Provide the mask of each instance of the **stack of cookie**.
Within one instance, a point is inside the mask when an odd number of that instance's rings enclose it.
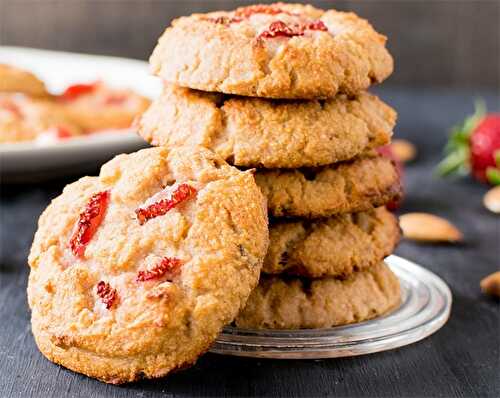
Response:
[[[399,238],[397,219],[383,207],[400,194],[399,174],[391,160],[379,154],[377,148],[389,144],[396,118],[396,112],[375,96],[364,91],[374,82],[381,82],[392,73],[392,59],[385,47],[385,37],[377,33],[368,22],[351,13],[319,10],[310,6],[280,3],[245,7],[229,12],[218,12],[179,18],[163,34],[151,58],[152,69],[164,82],[163,93],[143,116],[139,124],[140,133],[151,144],[170,148],[183,145],[201,145],[215,151],[230,163],[243,169],[255,168],[256,181],[267,199],[270,218],[270,246],[263,268],[260,283],[235,321],[237,326],[251,328],[318,328],[362,321],[387,312],[398,305],[400,296],[398,280],[382,260],[392,252]]]

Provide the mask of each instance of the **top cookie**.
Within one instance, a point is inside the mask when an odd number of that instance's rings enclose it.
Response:
[[[251,173],[238,171],[208,150],[180,148],[170,152],[164,148],[151,148],[128,155],[120,155],[103,166],[99,177],[85,177],[65,188],[63,194],[54,200],[41,216],[29,258],[31,269],[28,289],[29,303],[32,310],[32,329],[39,348],[48,358],[71,369],[110,383],[128,382],[143,377],[160,377],[175,369],[191,364],[210,346],[224,325],[234,318],[257,283],[268,242],[267,219],[264,201]]]
[[[0,64],[0,92],[21,93],[35,97],[42,97],[49,96],[49,93],[46,91],[45,84],[30,72],[5,64]]]
[[[393,69],[393,60],[385,47],[386,37],[377,33],[369,23],[354,14],[332,10],[324,11],[308,5],[276,3],[271,5],[259,5],[244,7],[228,12],[222,11],[179,18],[164,32],[150,59],[153,72],[165,80],[186,87],[207,91],[214,91],[239,95],[275,98],[330,98],[339,93],[355,94],[367,88],[374,82],[381,82],[390,75]]]

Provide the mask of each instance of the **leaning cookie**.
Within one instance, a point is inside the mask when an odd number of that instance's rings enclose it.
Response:
[[[170,151],[163,148],[151,148],[128,155],[120,155],[103,166],[99,177],[85,177],[65,188],[63,194],[54,200],[41,216],[29,258],[31,269],[28,290],[29,305],[32,311],[32,328],[38,347],[47,358],[70,369],[110,383],[122,383],[144,378],[162,377],[172,371],[192,364],[212,343],[224,325],[232,321],[257,283],[268,242],[267,218],[264,200],[250,173],[243,173],[225,163],[221,158],[206,150],[182,148]]]
[[[349,162],[340,163],[313,169],[290,169],[258,170],[256,174],[256,181],[267,199],[270,215],[277,217],[285,217],[294,216],[311,218],[326,217],[337,214],[357,212],[366,210],[383,205],[398,198],[401,194],[400,178],[393,161],[383,156],[370,153]]]
[[[236,318],[235,323],[239,328],[258,329],[290,329],[325,328],[359,322],[371,319],[384,314],[396,308],[401,302],[400,288],[398,279],[386,264],[381,263],[362,272],[357,272],[349,278],[344,280],[332,278],[312,279],[314,280],[286,277],[270,277],[262,276],[258,286],[252,293],[245,307]]]
[[[326,11],[303,5],[277,3],[270,5],[259,5],[239,8],[229,12],[222,11],[179,18],[164,32],[150,59],[153,72],[166,81],[195,89],[241,95],[274,98],[331,98],[338,93],[357,94],[375,82],[381,82],[391,74],[393,69],[393,60],[385,47],[386,37],[377,33],[369,23],[354,14],[332,10]]]
[[[0,92],[9,93],[20,93],[35,97],[47,97],[50,95],[47,91],[44,83],[32,73],[28,71],[9,65],[0,63]]]
[[[350,159],[370,149],[389,143],[396,120],[396,112],[374,95],[363,93],[351,98],[340,96],[334,99],[321,101],[270,100],[229,96],[188,89],[166,83],[162,94],[143,115],[139,123],[139,131],[144,139],[154,145],[170,147],[185,145],[201,145],[212,149],[234,165],[247,167],[288,168],[319,166]]]
[[[346,277],[357,271],[364,270],[379,263],[394,250],[400,238],[400,231],[397,218],[384,207],[381,207],[370,211],[351,214],[345,214],[323,219],[311,221],[301,219],[294,221],[276,221],[270,225],[270,245],[264,261],[262,272],[270,274],[285,274],[316,278],[325,276]]]

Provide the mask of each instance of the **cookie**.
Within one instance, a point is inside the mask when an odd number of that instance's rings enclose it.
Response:
[[[290,277],[262,276],[258,286],[251,294],[244,309],[240,312],[235,321],[236,327],[252,329],[280,329],[325,328],[359,322],[371,319],[384,314],[396,308],[401,303],[401,296],[399,282],[397,278],[387,265],[380,263],[364,271],[356,273],[344,280],[332,278],[312,279],[303,279]]]
[[[257,283],[268,242],[267,216],[264,201],[251,173],[240,171],[226,164],[220,157],[202,148],[181,148],[170,151],[164,148],[150,148],[128,155],[119,155],[103,166],[98,177],[85,177],[66,187],[61,195],[53,201],[41,216],[29,257],[30,273],[27,298],[32,311],[32,330],[39,349],[50,360],[73,370],[109,383],[123,383],[143,378],[155,378],[191,364],[211,345],[224,325],[232,321]]]
[[[240,95],[273,98],[331,98],[339,93],[356,94],[366,89],[374,82],[381,82],[393,72],[393,61],[385,46],[386,37],[377,33],[369,23],[354,14],[333,10],[325,11],[306,5],[277,3],[270,5],[259,5],[239,8],[229,12],[222,11],[179,18],[162,35],[150,59],[152,71],[166,81],[194,89]]]
[[[154,145],[171,147],[183,145],[201,145],[214,150],[234,165],[247,167],[290,168],[324,165],[352,158],[369,149],[389,143],[396,120],[396,112],[374,95],[362,93],[352,98],[343,95],[331,100],[300,101],[296,100],[274,100],[238,97],[204,92],[183,88],[166,83],[163,93],[141,117],[138,130],[144,139]]]
[[[355,160],[312,169],[288,169],[258,170],[256,174],[256,181],[267,199],[270,214],[276,217],[283,217],[294,216],[311,218],[322,217],[327,217],[335,214],[359,212],[383,205],[398,198],[401,193],[401,188],[399,175],[393,161],[383,156],[369,153]]]
[[[100,82],[96,82],[89,84],[79,84],[68,87],[64,93],[59,97],[59,101],[65,108],[70,117],[87,132],[112,129],[123,129],[131,127],[135,118],[144,112],[150,104],[150,100],[128,89],[122,89],[112,88]]]
[[[46,97],[50,95],[47,91],[44,83],[33,74],[27,71],[10,65],[0,63],[0,92],[9,93],[21,93],[35,97]]]
[[[314,278],[326,276],[345,277],[357,271],[365,269],[379,263],[394,250],[400,238],[400,231],[397,218],[384,207],[365,212],[340,215],[328,218],[311,221],[300,219],[296,221],[276,221],[270,225],[270,245],[264,261],[262,272],[270,274],[285,274]]]
[[[72,121],[61,107],[50,101],[32,98],[22,94],[0,93],[0,143],[12,143],[35,140],[42,142],[62,140],[82,133],[81,129]]]

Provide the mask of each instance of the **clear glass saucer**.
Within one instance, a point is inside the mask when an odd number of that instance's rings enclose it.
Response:
[[[255,330],[226,327],[211,348],[209,352],[228,355],[265,358],[276,358],[315,359],[353,356],[389,350],[416,342],[434,333],[446,323],[450,314],[452,299],[450,289],[442,279],[428,270],[414,263],[392,254],[385,260],[400,280],[402,293],[402,303],[400,307],[385,316],[361,323],[325,329],[299,330]]]

